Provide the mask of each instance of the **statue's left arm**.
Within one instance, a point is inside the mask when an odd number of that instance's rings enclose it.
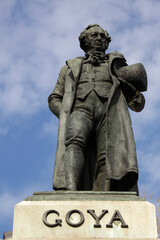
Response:
[[[114,63],[114,71],[116,75],[117,76],[120,83],[120,87],[125,97],[129,108],[134,111],[139,112],[143,110],[145,103],[145,99],[143,95],[135,86],[125,79],[125,74],[122,78],[122,71],[120,72],[119,70],[126,66],[127,66],[125,59],[116,59]],[[125,71],[123,72],[125,73]]]
[[[137,112],[138,112],[142,111],[145,105],[145,99],[142,93],[136,89],[133,85],[120,78],[119,77],[120,85],[121,89],[125,97],[129,108],[134,111]]]

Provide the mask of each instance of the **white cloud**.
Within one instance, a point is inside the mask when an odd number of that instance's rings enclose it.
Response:
[[[149,69],[151,56],[155,59],[157,54],[159,31],[158,31],[160,23],[158,11],[149,11],[148,8],[152,10],[159,7],[159,3],[156,0],[154,5],[150,0],[144,6],[144,1],[134,1],[132,4],[128,1],[119,2],[115,1],[101,1],[101,5],[97,0],[91,1],[92,0],[85,1],[85,6],[77,1],[66,0],[68,1],[45,1],[45,5],[43,1],[29,1],[25,3],[25,8],[22,8],[23,4],[16,1],[1,4],[2,11],[0,37],[2,42],[0,48],[1,52],[0,67],[0,76],[1,90],[0,95],[2,100],[0,103],[0,108],[3,114],[14,116],[14,114],[25,115],[29,115],[40,110],[44,105],[44,101],[52,89],[56,81],[60,67],[64,64],[66,59],[83,54],[79,48],[78,37],[80,31],[90,23],[97,22],[109,31],[113,39],[111,47],[124,52],[130,64],[139,61],[143,61]],[[154,68],[154,72],[158,72],[158,65]],[[155,75],[152,68],[151,76]],[[134,24],[134,17],[137,16]],[[21,7],[21,13],[19,8],[17,7]]]
[[[148,91],[145,95],[146,99],[146,105],[144,110],[140,113],[131,112],[138,153],[138,161],[140,169],[140,186],[141,190],[145,189],[150,193],[160,194],[159,187],[158,189],[160,179],[159,175],[160,167],[159,161],[160,155],[159,125],[160,99],[159,89],[160,89],[159,73],[160,59],[160,47],[159,43],[160,35],[160,19],[159,15],[160,9],[160,2],[157,0],[136,0],[132,1],[128,0],[85,0],[83,5],[81,1],[65,0],[54,1],[46,0],[31,0],[23,1],[11,0],[0,1],[0,50],[1,54],[0,59],[0,110],[1,114],[0,121],[0,135],[3,136],[9,133],[9,126],[13,126],[18,123],[21,126],[21,119],[31,119],[34,115],[39,113],[42,109],[47,108],[47,97],[52,91],[57,79],[59,70],[65,63],[66,59],[72,58],[84,54],[79,47],[78,37],[80,33],[88,24],[97,23],[107,30],[112,37],[112,41],[109,47],[109,52],[116,50],[122,52],[126,57],[128,64],[133,64],[137,62],[142,62],[147,70],[148,80]],[[54,156],[50,156],[50,158],[45,169],[40,173],[38,183],[31,186],[25,186],[25,190],[16,190],[12,194],[10,190],[3,192],[0,196],[1,201],[0,210],[0,221],[13,217],[13,209],[15,204],[33,193],[34,191],[47,189],[51,184],[52,180],[46,180],[49,170],[53,169],[54,161]],[[42,126],[41,136],[52,135],[56,142],[58,120],[52,117]],[[43,183],[44,179],[51,183]]]
[[[140,178],[142,183],[141,184],[141,189],[146,191],[151,194],[154,194],[155,196],[159,196],[159,188],[156,187],[159,186],[160,178],[159,171],[160,173],[160,166],[159,161],[160,157],[160,153],[157,153],[157,151],[153,152],[153,146],[151,149],[149,146],[149,150],[148,152],[146,148],[146,153],[142,152],[139,153],[139,160],[140,172],[141,176]],[[160,144],[160,141],[157,143]],[[151,144],[152,146],[152,141]],[[155,147],[154,148],[155,150]]]
[[[0,128],[0,135],[4,136],[8,133],[8,129],[6,128]]]
[[[27,197],[32,196],[34,192],[41,191],[52,191],[52,173],[50,176],[49,172],[51,172],[53,168],[54,164],[54,156],[50,156],[48,160],[47,162],[46,160],[46,165],[39,174],[39,179],[38,177],[37,182],[32,183],[29,181],[27,182],[29,183],[22,187],[24,187],[25,188],[17,189],[15,188],[14,190],[7,186],[1,191],[0,198],[0,222],[6,223],[6,225],[10,225],[13,220],[14,206],[18,203],[22,201]]]
[[[0,216],[1,219],[0,219],[2,222],[4,218],[7,218],[12,216],[13,214],[14,205],[19,201],[19,196],[12,195],[8,192],[6,192],[0,195],[1,201]]]
[[[55,118],[57,117],[53,117],[52,115],[52,117],[49,121],[44,123],[42,130],[42,134],[45,134],[53,136],[51,137],[55,136],[53,137],[57,138],[58,128],[58,119]]]
[[[0,195],[1,202],[0,211],[0,222],[9,218],[9,219],[13,219],[14,206],[21,201],[24,201],[25,198],[31,196],[32,196],[33,192],[38,191],[39,191],[43,188],[41,183],[40,185],[37,184],[36,186],[35,184],[33,185],[28,187],[28,189],[26,186],[24,191],[11,193],[10,191],[6,191],[1,194]]]
[[[1,22],[0,37],[1,42],[0,49],[1,53],[0,62],[0,98],[1,122],[5,126],[0,132],[0,134],[7,134],[7,129],[8,119],[13,119],[18,116],[31,116],[39,112],[41,108],[46,108],[47,98],[54,86],[61,66],[64,65],[66,59],[84,54],[79,48],[78,37],[81,31],[90,23],[98,23],[108,30],[112,38],[109,51],[115,50],[122,51],[130,64],[138,62],[143,62],[147,70],[149,85],[146,95],[146,106],[143,112],[139,114],[132,114],[136,134],[139,140],[142,136],[143,131],[143,139],[146,139],[147,135],[144,130],[152,125],[152,121],[159,121],[159,106],[160,98],[159,91],[160,87],[159,74],[160,56],[159,52],[160,24],[160,20],[159,15],[160,5],[159,1],[153,0],[146,1],[142,0],[136,0],[131,3],[129,0],[119,1],[106,1],[102,0],[101,4],[96,0],[86,0],[84,5],[77,1],[68,0],[54,1],[26,1],[24,9],[24,2],[6,0],[0,2],[0,24]],[[49,133],[51,123],[44,125],[44,131]]]
[[[0,24],[1,22],[0,37],[1,42],[0,49],[1,53],[0,62],[0,97],[1,125],[3,126],[0,131],[1,136],[7,134],[9,124],[14,124],[14,119],[21,116],[24,117],[32,116],[47,106],[47,98],[54,86],[61,66],[65,64],[66,59],[78,56],[83,54],[79,47],[78,37],[81,31],[89,24],[94,23],[98,23],[108,30],[112,38],[109,51],[117,50],[123,52],[130,65],[137,62],[142,62],[146,68],[148,76],[148,91],[145,95],[146,99],[146,105],[142,113],[132,113],[133,125],[137,142],[147,141],[149,128],[151,133],[152,124],[159,121],[160,83],[159,79],[160,51],[159,41],[160,35],[160,19],[159,17],[160,5],[159,1],[154,0],[142,1],[136,0],[132,2],[128,0],[118,1],[115,0],[111,1],[102,0],[101,4],[96,0],[86,0],[84,5],[77,1],[68,0],[54,1],[45,1],[39,0],[23,2],[6,0],[0,2]],[[51,133],[55,135],[57,125],[54,124],[54,120],[45,123],[43,129],[44,133]]]

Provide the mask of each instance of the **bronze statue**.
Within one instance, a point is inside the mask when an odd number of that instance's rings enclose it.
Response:
[[[82,190],[105,191],[128,191],[137,190],[138,170],[135,144],[128,107],[134,111],[139,112],[144,108],[145,100],[141,92],[147,90],[147,79],[144,67],[140,63],[128,66],[124,57],[121,53],[116,52],[105,54],[111,39],[107,31],[103,30],[98,24],[93,24],[84,29],[79,37],[80,47],[85,51],[85,56],[72,59],[66,61],[66,65],[61,69],[57,83],[53,91],[48,99],[50,109],[59,119],[59,128],[57,150],[54,172],[53,183],[54,190],[69,190],[73,191]]]

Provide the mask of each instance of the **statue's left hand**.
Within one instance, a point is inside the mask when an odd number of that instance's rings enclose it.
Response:
[[[137,92],[137,90],[133,85],[121,78],[118,78],[118,81],[119,79],[121,89],[126,98],[131,100],[136,94]]]

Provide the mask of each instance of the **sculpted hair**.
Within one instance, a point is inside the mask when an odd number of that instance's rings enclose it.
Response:
[[[87,26],[81,33],[79,37],[80,45],[80,46],[86,53],[87,49],[86,38],[87,34],[87,30],[89,30],[91,28],[96,26],[100,28],[104,31],[106,39],[106,40],[108,43],[108,45],[111,41],[111,38],[106,30],[102,29],[102,27],[100,25],[96,24],[91,24]]]

